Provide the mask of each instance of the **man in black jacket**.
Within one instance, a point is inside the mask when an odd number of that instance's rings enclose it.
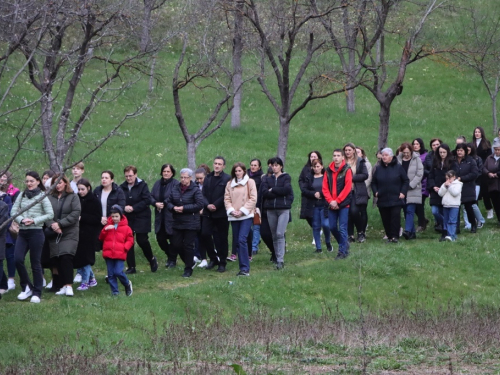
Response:
[[[156,273],[158,266],[157,261],[153,254],[151,246],[148,238],[148,234],[151,230],[151,213],[150,206],[151,196],[147,183],[137,177],[137,168],[133,165],[125,167],[124,173],[126,181],[120,186],[125,194],[126,200],[126,204],[124,210],[125,215],[138,243],[142,250],[144,255],[150,264],[151,271]],[[136,273],[136,264],[135,260],[134,245],[127,254],[127,262],[128,268],[125,273],[130,274]]]
[[[228,252],[228,238],[229,224],[224,204],[224,197],[226,185],[230,181],[231,177],[223,171],[226,163],[222,156],[218,156],[214,158],[213,167],[213,172],[207,175],[204,181],[202,191],[204,199],[202,236],[206,246],[207,251],[210,261],[206,269],[212,269],[218,264],[217,272],[225,272]]]

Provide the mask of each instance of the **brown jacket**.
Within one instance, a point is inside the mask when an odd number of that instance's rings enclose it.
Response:
[[[254,180],[245,175],[243,179],[238,182],[234,179],[229,181],[226,186],[224,198],[224,202],[229,221],[238,221],[253,218],[257,200],[257,188]],[[241,211],[244,215],[238,218],[235,217],[230,213],[236,210]]]

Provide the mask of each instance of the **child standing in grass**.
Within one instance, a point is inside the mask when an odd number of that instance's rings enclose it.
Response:
[[[125,288],[126,295],[131,296],[133,291],[131,283],[124,272],[124,262],[127,258],[127,254],[134,242],[133,234],[126,218],[123,214],[123,209],[118,205],[111,206],[111,215],[108,219],[107,225],[102,230],[98,239],[103,242],[103,257],[107,265],[108,279],[113,296],[119,294],[117,278]]]
[[[454,170],[450,170],[445,174],[446,182],[442,184],[438,192],[438,194],[442,199],[444,221],[443,224],[443,229],[448,233],[444,240],[455,242],[457,237],[456,231],[458,215],[461,202],[461,195],[463,183],[460,181],[456,180],[456,173]]]

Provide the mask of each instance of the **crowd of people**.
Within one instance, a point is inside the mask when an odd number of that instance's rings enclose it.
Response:
[[[212,169],[204,164],[194,171],[188,168],[181,169],[177,180],[174,166],[168,163],[161,166],[160,177],[150,191],[147,183],[138,177],[137,168],[131,165],[124,168],[124,183],[117,185],[112,170],[101,172],[101,184],[93,189],[89,181],[83,177],[85,170],[83,162],[72,167],[73,180],[47,170],[41,176],[33,170],[25,174],[25,188],[22,192],[12,184],[12,174],[6,171],[0,178],[0,225],[14,216],[13,222],[0,230],[0,295],[16,288],[15,275],[17,270],[21,289],[18,299],[39,303],[44,287],[58,295],[74,296],[73,283],[80,283],[77,291],[85,291],[98,285],[92,269],[97,253],[101,251],[107,267],[106,279],[114,296],[119,294],[118,280],[129,297],[134,292],[128,275],[136,273],[135,241],[149,263],[151,272],[157,272],[158,262],[149,240],[152,224],[152,207],[154,212],[154,232],[159,248],[165,253],[167,269],[176,268],[178,257],[184,262],[183,277],[191,277],[196,267],[225,273],[228,261],[239,261],[239,276],[249,276],[252,257],[256,255],[261,241],[267,246],[276,269],[283,269],[286,250],[285,236],[294,199],[291,179],[279,157],[270,158],[264,171],[260,159],[250,160],[249,169],[241,162],[235,163],[227,175],[225,157],[215,156]],[[371,163],[363,148],[348,143],[332,152],[332,162],[325,164],[320,151],[311,151],[298,179],[301,195],[300,219],[305,219],[311,228],[316,252],[322,252],[322,233],[327,251],[337,250],[336,261],[349,257],[350,243],[367,241],[368,214],[367,209],[370,198],[379,211],[387,243],[397,243],[400,239],[415,240],[418,232],[426,231],[430,222],[425,215],[425,203],[428,197],[434,221],[434,230],[440,233],[439,241],[456,241],[460,230],[460,207],[463,205],[464,229],[474,233],[486,223],[477,204],[482,198],[489,219],[500,218],[500,135],[490,144],[482,127],[476,127],[470,144],[463,136],[458,137],[453,148],[436,138],[430,139],[428,151],[421,137],[401,144],[395,151],[386,147],[377,152],[375,163]],[[32,275],[31,279],[24,263],[29,251]],[[229,225],[232,229],[231,254],[229,250]],[[43,285],[49,271],[51,282]],[[4,259],[7,265],[7,274],[3,268]]]

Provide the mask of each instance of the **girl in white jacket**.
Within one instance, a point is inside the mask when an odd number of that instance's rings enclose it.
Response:
[[[461,195],[463,183],[460,181],[456,180],[456,173],[453,169],[446,173],[446,182],[442,184],[437,194],[442,197],[443,212],[444,220],[443,229],[448,233],[444,240],[456,242],[456,227],[461,200]]]

